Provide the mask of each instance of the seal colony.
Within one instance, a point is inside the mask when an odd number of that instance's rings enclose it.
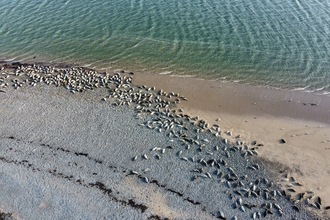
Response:
[[[127,175],[134,177],[144,183],[156,185],[182,197],[191,204],[204,207],[207,212],[215,218],[226,219],[317,219],[312,210],[330,209],[329,205],[325,207],[320,198],[311,191],[301,192],[295,189],[301,185],[294,177],[284,172],[282,181],[286,182],[285,189],[280,188],[273,176],[258,160],[258,142],[246,143],[239,141],[230,141],[236,139],[230,131],[223,131],[218,123],[212,125],[197,116],[193,117],[184,113],[182,109],[177,109],[176,104],[187,101],[185,97],[174,92],[166,92],[162,90],[158,90],[154,87],[137,86],[132,83],[133,76],[132,72],[127,73],[123,70],[117,71],[112,75],[81,67],[61,67],[14,63],[3,65],[1,69],[0,82],[0,92],[4,93],[30,86],[36,86],[41,83],[67,88],[72,94],[83,93],[100,88],[106,89],[108,93],[98,99],[105,104],[111,105],[115,108],[133,109],[136,120],[141,129],[146,129],[163,136],[168,140],[168,144],[161,146],[156,146],[139,154],[127,155],[127,158],[123,158],[131,168],[127,171]],[[169,189],[152,175],[153,167],[148,165],[155,163],[160,164],[168,157],[175,158],[180,167],[172,167],[177,170],[183,167],[190,167],[187,175],[190,185],[211,185],[210,191],[216,192],[213,197],[207,198],[202,197],[194,198],[187,197],[182,193],[173,189]],[[225,200],[227,205],[223,206],[217,205],[217,199]],[[103,184],[93,184],[98,188],[107,190]]]

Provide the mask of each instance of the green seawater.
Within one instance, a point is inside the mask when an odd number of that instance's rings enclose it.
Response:
[[[59,62],[72,63],[110,71],[118,68],[155,74],[194,75],[198,77],[235,81],[260,85],[268,85],[283,88],[302,88],[323,93],[330,93],[330,1],[291,1],[277,0],[273,1],[211,0],[168,0],[164,1],[148,0],[59,0],[55,1],[47,0],[19,0],[13,1],[1,0],[0,5],[0,59],[22,61],[35,59],[46,62]]]

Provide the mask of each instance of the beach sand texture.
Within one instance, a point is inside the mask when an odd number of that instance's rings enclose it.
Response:
[[[231,219],[251,219],[259,217],[269,219],[326,219],[328,214],[325,209],[329,204],[328,167],[329,128],[326,116],[328,98],[284,91],[271,91],[266,89],[221,83],[219,88],[212,87],[214,82],[207,82],[203,80],[163,77],[161,82],[157,76],[134,74],[133,84],[148,86],[137,87],[130,83],[132,75],[126,73],[111,75],[99,74],[87,69],[67,68],[58,70],[46,77],[44,73],[30,73],[26,75],[27,70],[8,76],[9,70],[2,70],[3,83],[8,82],[8,86],[3,85],[0,101],[0,152],[0,211],[15,219],[119,219],[212,219],[216,218]],[[44,82],[60,83],[69,80],[64,76],[81,79],[81,75],[73,76],[78,71],[91,72],[90,76],[84,75],[90,84],[98,87],[85,87],[84,92],[74,92],[73,87],[47,86]],[[268,94],[278,94],[278,100],[263,98]],[[286,102],[281,93],[294,97]],[[319,195],[322,200],[320,210],[317,206]],[[167,95],[172,91],[181,95]],[[271,103],[276,103],[278,110],[274,109]],[[14,89],[11,84],[16,84],[19,89]],[[293,107],[297,113],[290,115]],[[32,67],[46,71],[44,67]],[[167,93],[162,92],[157,88],[163,88]],[[192,119],[199,114],[199,120]],[[110,81],[102,83],[102,78]],[[286,143],[278,143],[283,138]],[[21,89],[20,83],[26,80]]]

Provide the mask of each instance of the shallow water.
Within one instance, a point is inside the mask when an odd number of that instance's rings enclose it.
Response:
[[[330,39],[329,23],[330,19],[330,3],[326,1],[303,2],[299,1],[260,1],[198,0],[168,1],[134,0],[129,1],[63,0],[56,1],[42,0],[29,1],[25,0],[7,1],[0,1],[1,20],[0,25],[0,59],[31,60],[36,56],[36,60],[60,62],[74,62],[82,65],[110,70],[120,68],[157,74],[168,74],[196,75],[201,77],[232,80],[261,85],[268,85],[287,88],[305,88],[323,93],[330,92],[330,75],[329,71]]]

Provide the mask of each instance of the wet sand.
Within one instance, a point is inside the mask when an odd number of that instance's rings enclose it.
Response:
[[[12,89],[2,95],[1,119],[2,123],[1,145],[3,153],[1,182],[5,186],[0,192],[4,198],[8,192],[12,193],[11,198],[7,197],[0,205],[0,212],[13,213],[14,217],[32,218],[42,214],[59,214],[55,207],[59,205],[65,216],[81,218],[88,216],[115,216],[114,218],[133,216],[145,219],[153,217],[167,217],[171,219],[196,218],[210,219],[216,217],[221,206],[227,213],[228,219],[235,215],[239,217],[250,216],[237,209],[232,209],[232,202],[223,199],[223,191],[227,188],[225,184],[218,189],[214,188],[220,183],[212,182],[191,182],[191,166],[178,159],[176,152],[170,153],[163,164],[153,160],[142,160],[137,164],[129,159],[156,146],[167,146],[169,139],[153,130],[141,129],[128,109],[110,107],[100,100],[108,92],[104,88],[72,95],[66,89],[44,86],[16,91]],[[283,175],[288,173],[304,186],[293,186],[297,193],[311,190],[322,199],[322,210],[310,209],[319,215],[328,216],[324,207],[329,205],[328,162],[330,142],[328,137],[330,133],[328,111],[330,103],[328,97],[299,92],[271,90],[264,88],[188,78],[153,75],[146,75],[134,73],[133,84],[152,86],[167,92],[178,92],[189,100],[181,101],[177,107],[183,109],[183,113],[205,119],[211,124],[219,124],[224,138],[228,139],[233,146],[236,140],[249,144],[256,141],[259,154],[257,161],[262,167],[274,172],[259,174],[273,176],[283,188],[291,181],[281,182]],[[135,177],[129,174],[132,169],[141,171],[152,167],[150,174],[144,174],[154,181],[153,184],[145,184],[143,176]],[[248,160],[236,158],[232,154],[233,166],[239,173],[252,172],[238,163],[252,164]],[[30,196],[34,195],[34,203],[20,211],[22,196]],[[90,199],[85,202],[92,204],[92,210],[82,210],[76,207],[86,204],[77,196],[81,193]],[[295,211],[279,198],[278,202],[286,206],[285,213],[290,216],[294,216]],[[110,209],[105,213],[99,213],[98,202],[99,198],[103,203],[102,208]],[[62,203],[70,204],[71,209],[63,210]],[[20,188],[33,190],[31,192],[14,191]],[[38,212],[32,215],[27,210],[37,208]],[[74,163],[80,164],[82,168],[70,167]],[[107,203],[108,199],[101,194],[109,195],[111,202]],[[66,196],[63,201],[56,194]],[[227,135],[225,131],[232,131],[232,136]],[[38,191],[44,191],[44,196],[39,195]],[[76,184],[80,179],[86,182]],[[113,195],[114,191],[118,191],[118,196]],[[279,143],[282,138],[287,143]],[[192,158],[197,153],[190,152]],[[50,158],[49,164],[43,164]],[[32,161],[30,167],[26,161]],[[175,171],[170,168],[179,167]],[[16,149],[15,154],[10,148]],[[29,178],[30,174],[34,179]]]
[[[325,205],[330,205],[330,149],[330,97],[305,91],[283,90],[217,81],[212,81],[188,77],[136,74],[134,80],[138,84],[152,85],[167,91],[175,91],[186,96],[189,101],[180,103],[178,107],[191,116],[198,115],[207,120],[210,124],[219,123],[223,131],[232,131],[234,137],[240,134],[240,138],[233,138],[233,141],[238,140],[248,143],[255,141],[263,144],[258,149],[261,157],[268,161],[270,167],[278,177],[279,183],[285,188],[286,182],[280,181],[284,179],[281,172],[288,172],[304,185],[296,188],[297,192],[311,190],[322,197]],[[286,143],[279,143],[282,138]],[[329,213],[325,212],[326,216],[330,217]]]

